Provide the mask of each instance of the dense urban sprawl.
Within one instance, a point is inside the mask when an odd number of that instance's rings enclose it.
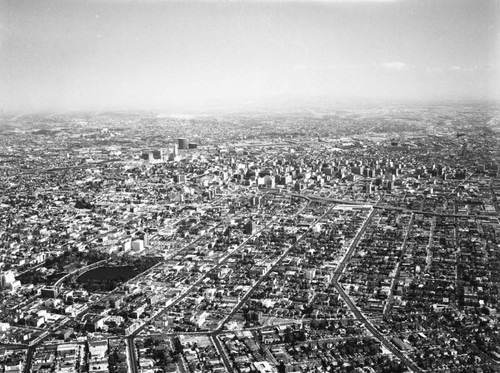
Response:
[[[500,200],[500,122],[497,109],[465,103],[457,106],[367,108],[283,114],[200,116],[175,116],[147,113],[118,113],[3,116],[0,127],[0,373],[341,372],[500,372]]]

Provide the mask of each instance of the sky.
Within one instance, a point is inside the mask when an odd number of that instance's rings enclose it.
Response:
[[[500,100],[500,0],[368,0],[280,1],[227,0],[215,1],[104,0],[0,0],[0,111],[122,110],[157,109],[164,107],[199,107],[216,102],[234,104],[263,100],[324,97],[335,99],[366,98],[388,100]]]

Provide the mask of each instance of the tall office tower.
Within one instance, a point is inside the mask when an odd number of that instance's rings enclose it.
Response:
[[[152,152],[148,150],[143,150],[141,154],[141,158],[145,160],[149,160],[153,159],[153,154]]]
[[[251,235],[255,232],[255,227],[253,222],[251,218],[244,226],[244,230],[243,228],[244,234]]]
[[[156,160],[164,159],[163,158],[163,150],[155,150],[151,153],[153,154],[153,158]]]
[[[185,183],[186,181],[186,176],[182,174],[177,174],[179,175],[174,175],[174,182],[179,183]]]
[[[312,281],[316,276],[316,268],[309,268],[304,270],[304,276],[308,281]]]
[[[366,194],[371,194],[372,192],[372,181],[366,183],[365,188]]]
[[[174,157],[178,156],[179,152],[178,151],[179,147],[178,149],[178,145],[174,144],[173,151],[173,155]]]
[[[250,199],[250,203],[253,207],[254,206],[260,207],[261,201],[261,197],[255,196],[254,196]]]
[[[184,149],[188,149],[188,140],[185,138],[179,138],[178,141],[178,145],[179,149],[184,150]]]
[[[4,272],[0,272],[0,288],[6,288],[10,286],[16,281],[14,273],[11,271],[8,271]]]

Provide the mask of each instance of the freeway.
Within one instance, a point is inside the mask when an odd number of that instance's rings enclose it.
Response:
[[[109,262],[110,260],[111,259],[106,259],[88,265],[81,268],[79,268],[65,275],[58,280],[57,281],[53,286],[54,287],[58,287],[62,285],[65,280],[73,276],[81,275],[86,272],[98,267],[99,266]]]
[[[200,332],[192,334],[208,335],[212,340],[215,347],[218,351],[227,370],[231,373],[234,371],[231,362],[227,353],[221,344],[218,336],[222,331],[226,322],[230,320],[239,310],[268,276],[272,269],[279,265],[293,248],[301,241],[306,234],[316,223],[320,221],[330,212],[334,205],[332,205],[319,217],[310,224],[308,229],[300,235],[295,243],[285,250],[269,269],[266,272],[250,289],[235,306],[229,314],[221,320],[216,329],[208,332]],[[148,322],[142,325],[127,337],[127,341],[132,341],[134,337],[144,329],[149,323],[180,302],[186,297],[193,288],[200,284],[207,275],[207,273],[180,295],[172,302],[150,318]],[[352,242],[337,270],[332,281],[337,281],[340,275],[343,271],[348,260],[353,252],[374,214],[375,210],[372,210],[360,228],[355,238]],[[219,264],[211,270],[215,270],[226,261],[228,257],[244,246],[247,241],[269,225],[272,221],[266,224],[266,225],[249,237],[235,249],[230,251]],[[132,373],[137,373],[137,364],[132,342],[128,344],[129,351],[130,363],[133,367]],[[307,206],[305,206],[295,214],[299,214]]]
[[[92,162],[87,163],[79,165],[68,166],[52,168],[44,169],[31,169],[23,170],[22,173],[25,174],[42,173],[46,173],[62,171],[82,169],[92,168],[98,165],[107,164],[105,163],[123,162],[124,160],[120,158],[111,158],[113,159],[108,159]]]
[[[310,195],[306,197],[299,194],[290,193],[291,196],[305,198],[311,201],[317,201],[334,203],[350,205],[358,205],[371,206],[376,209],[399,211],[403,213],[414,214],[420,214],[424,215],[444,217],[459,218],[479,218],[477,219],[485,218],[487,219],[491,216],[485,215],[473,215],[450,213],[441,213],[433,211],[421,210],[417,210],[409,209],[405,207],[398,207],[387,205],[383,205],[378,203],[374,204],[367,202],[354,201],[338,199],[326,198],[328,197],[312,196]]]
[[[345,292],[338,282],[339,278],[343,273],[348,262],[364,233],[376,210],[373,209],[364,222],[339,265],[332,278],[333,285],[347,304],[353,313],[378,340],[396,356],[411,369],[416,372],[423,372],[414,363],[405,356],[389,341],[382,335],[360,311]],[[229,373],[233,372],[232,367],[229,360],[217,337],[218,333],[220,333],[226,321],[230,319],[249,298],[255,290],[265,279],[270,271],[270,269],[249,291],[233,309],[231,313],[219,324],[217,329],[212,333],[215,333],[214,344],[219,352],[223,351],[221,355]],[[271,268],[277,266],[286,256],[293,246],[287,250]],[[330,210],[330,207],[324,215],[316,220],[311,226],[321,220]],[[305,234],[304,233],[295,243],[296,245]]]
[[[383,345],[411,369],[417,372],[423,371],[399,351],[384,335],[375,328],[371,322],[354,303],[339,283],[339,279],[343,274],[347,265],[366,229],[377,209],[392,209],[410,213],[414,214],[421,213],[443,216],[444,215],[430,212],[413,211],[406,209],[375,204],[371,206],[370,214],[366,218],[333,274],[331,282],[352,312],[365,326],[368,331]],[[296,242],[288,248],[284,252],[255,284],[251,288],[224,319],[220,322],[215,330],[202,333],[211,337],[215,347],[218,351],[224,364],[229,372],[233,372],[232,365],[230,360],[218,337],[222,331],[226,322],[231,319],[251,296],[272,270],[283,261],[290,251],[305,235],[307,231],[300,235]],[[149,320],[140,326],[125,338],[127,346],[127,357],[129,365],[129,373],[138,373],[136,352],[134,346],[134,339],[147,325],[183,300],[190,292],[203,281],[207,273],[175,298],[172,302],[152,316]],[[211,271],[216,270],[226,263],[229,257],[243,247],[253,237],[271,224],[272,220],[271,220],[252,235],[247,238],[237,247],[229,251],[218,264],[213,267]],[[355,203],[351,201],[299,195],[290,192],[291,197],[303,198],[308,201],[318,201],[333,202],[351,205],[368,205],[364,203]],[[24,373],[29,373],[33,353],[36,347],[47,335],[32,342],[29,348]],[[334,207],[332,204],[322,216],[318,218],[310,225],[309,229],[326,215]],[[175,252],[176,254],[195,244],[201,236]],[[62,328],[69,320],[65,319],[55,330]],[[221,222],[212,228],[214,228],[225,222]],[[462,218],[467,215],[457,215]],[[144,272],[137,276],[144,276]],[[449,216],[458,216],[453,213]],[[76,316],[81,316],[83,311]],[[99,301],[107,297],[103,296]]]
[[[377,210],[373,209],[363,223],[338,266],[332,278],[333,285],[350,309],[353,314],[361,321],[369,332],[383,345],[396,356],[413,371],[418,372],[424,372],[409,359],[400,351],[383,335],[379,332],[367,318],[357,307],[338,282],[344,271],[348,262],[351,257],[374,215]],[[258,280],[233,309],[219,324],[215,330],[207,332],[200,332],[192,334],[209,335],[221,358],[228,372],[233,373],[234,371],[229,357],[218,337],[221,333],[226,322],[232,318],[255,291],[260,284],[265,280],[272,269],[279,265],[289,252],[305,235],[308,231],[305,231],[294,244],[286,250],[263,276]],[[148,324],[144,324],[127,337],[131,369],[130,373],[137,373],[137,365],[133,343],[133,338]],[[149,322],[164,313],[174,305],[179,303],[189,292],[193,288],[202,281],[204,276],[183,293],[172,303],[150,319]],[[219,265],[225,262],[227,258],[245,244],[254,235],[252,235],[234,250],[229,253]],[[311,227],[323,218],[331,210],[332,206],[320,217],[313,222],[310,226]]]

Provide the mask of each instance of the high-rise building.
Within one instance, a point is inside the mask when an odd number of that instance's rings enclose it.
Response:
[[[214,198],[215,196],[215,191],[212,189],[208,189],[210,190],[205,190],[202,194],[202,196],[210,200]]]
[[[150,163],[156,163],[164,161],[164,151],[160,149],[155,149],[157,150],[146,150],[142,151],[141,155],[141,159],[143,159],[149,162]]]
[[[186,181],[186,176],[182,174],[177,174],[179,175],[174,175],[174,182],[179,183],[185,183]]]
[[[252,220],[250,219],[244,226],[244,234],[251,235],[254,233],[255,229],[254,225]]]
[[[252,196],[254,197],[250,198],[250,203],[253,207],[254,206],[260,207],[262,199],[260,196]]]
[[[294,184],[294,189],[295,191],[300,193],[305,187],[304,184],[298,181]]]
[[[160,160],[163,159],[163,150],[154,150],[152,154],[153,154],[153,158],[156,160]]]
[[[0,272],[0,289],[8,289],[15,290],[21,286],[21,282],[20,281],[15,279],[15,277],[14,272],[10,271],[5,271],[7,272]]]
[[[131,245],[131,241],[127,241],[123,243],[122,248],[124,252],[126,252],[130,250],[132,246]]]
[[[178,147],[178,145],[176,144],[173,145],[172,153],[170,153],[168,159],[170,160],[168,161],[172,161],[176,162],[180,160],[181,158],[179,154]]]
[[[367,181],[365,188],[366,194],[371,194],[372,192],[372,181],[368,182]]]
[[[8,272],[0,272],[0,288],[6,288],[16,281],[14,273],[10,271],[6,271]]]
[[[139,251],[145,250],[144,249],[144,241],[142,240],[135,240],[131,242],[132,250]]]
[[[148,150],[146,150],[141,153],[141,158],[147,161],[152,161],[154,159],[153,152]]]
[[[309,281],[313,280],[315,278],[316,274],[316,268],[309,268],[304,270],[304,277]]]
[[[178,145],[179,149],[183,150],[188,149],[188,140],[185,138],[179,138],[178,141]]]
[[[57,298],[57,297],[59,294],[59,288],[55,286],[48,286],[41,289],[41,297],[44,298]]]

